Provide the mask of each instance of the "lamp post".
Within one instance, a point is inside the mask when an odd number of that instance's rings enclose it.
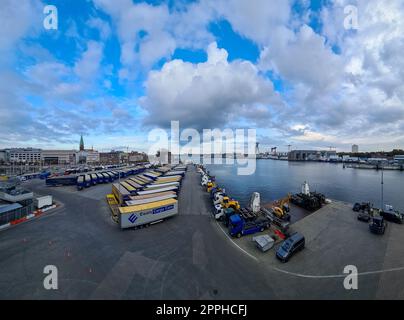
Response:
[[[384,169],[382,164],[381,171],[381,210],[385,210],[383,209],[384,205]]]

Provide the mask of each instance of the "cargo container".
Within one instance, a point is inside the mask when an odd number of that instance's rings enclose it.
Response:
[[[169,199],[146,204],[132,206],[120,207],[119,210],[120,221],[120,225],[122,229],[141,226],[148,225],[161,221],[167,218],[178,214],[178,201],[174,199]]]
[[[123,187],[127,190],[128,190],[130,194],[136,194],[136,188],[132,187],[131,185],[124,181],[120,183],[122,187]]]
[[[130,178],[124,181],[126,182],[136,189],[138,190],[143,189],[143,186],[135,182]]]
[[[77,181],[77,176],[75,175],[71,175],[73,176],[66,176],[54,177],[50,177],[46,179],[46,185],[51,186],[59,186],[76,185]]]
[[[119,204],[123,204],[125,200],[130,200],[130,195],[131,195],[129,191],[118,183],[114,183],[113,185],[112,183],[112,192],[117,199],[119,203]]]
[[[130,199],[133,200],[140,200],[147,199],[159,196],[171,195],[174,199],[175,197],[176,199],[177,195],[175,192],[171,191],[163,191],[165,192],[151,193],[153,194],[140,195],[130,196]]]
[[[167,182],[169,183],[153,184],[155,183],[146,186],[145,189],[146,190],[155,188],[159,188],[173,186],[179,186],[179,182]]]
[[[179,175],[183,177],[185,175],[185,171],[171,171],[166,173],[161,177],[166,177]]]
[[[173,178],[169,177],[171,178],[160,178],[155,181],[154,184],[160,184],[174,182],[178,182],[180,183],[181,181],[181,177],[179,176],[174,176]]]
[[[156,180],[160,175],[161,177],[161,173],[151,172],[145,172],[143,175],[151,179]]]
[[[154,180],[148,177],[143,174],[139,174],[138,176],[137,174],[137,178],[146,182],[146,183],[150,183],[154,181]]]
[[[34,199],[34,204],[37,209],[41,209],[47,206],[51,206],[53,202],[52,196],[50,195],[46,196],[39,197]]]
[[[171,199],[176,199],[176,194],[168,194],[166,195],[160,195],[158,196],[154,195],[153,197],[142,199],[135,200],[131,200],[125,201],[126,205],[128,206],[132,206],[146,204],[164,200]]]
[[[145,195],[162,192],[169,191],[173,191],[177,193],[178,191],[178,186],[170,186],[168,187],[153,189],[138,191],[137,190],[137,195]]]

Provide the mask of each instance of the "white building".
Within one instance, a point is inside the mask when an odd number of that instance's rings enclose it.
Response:
[[[54,164],[52,165],[64,164],[62,165],[69,164],[75,164],[76,162],[76,155],[77,151],[75,150],[42,150],[42,160],[45,165]]]
[[[81,150],[76,153],[76,164],[96,164],[100,162],[100,155],[98,151],[96,150],[90,149],[88,150]]]
[[[352,146],[352,153],[358,153],[359,151],[359,146],[355,144],[353,145]]]
[[[5,149],[6,153],[7,153],[7,157],[10,162],[29,163],[39,163],[41,160],[41,154],[42,150],[40,149],[28,148],[13,148],[11,149]]]
[[[87,154],[87,158],[86,159],[88,164],[95,163],[99,163],[100,161],[100,156],[98,151],[96,150],[86,150]]]

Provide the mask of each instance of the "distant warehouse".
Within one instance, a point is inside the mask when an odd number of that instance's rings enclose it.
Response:
[[[404,165],[404,155],[397,155],[394,157],[394,161],[398,163],[399,164]]]
[[[291,161],[318,161],[327,159],[334,158],[337,156],[336,151],[332,151],[332,150],[328,151],[310,150],[294,150],[289,152],[288,156],[288,160]]]

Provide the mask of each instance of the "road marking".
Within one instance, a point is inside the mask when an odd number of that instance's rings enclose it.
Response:
[[[299,273],[292,272],[282,269],[275,267],[269,267],[270,269],[286,274],[302,278],[317,279],[324,279],[341,278],[345,278],[347,274],[324,275],[310,275]],[[382,270],[368,271],[364,272],[360,272],[356,275],[361,276],[372,275],[377,274],[395,272],[404,271],[404,267],[397,267],[399,268],[394,268]],[[240,250],[248,256],[258,262],[259,262],[259,259],[252,255],[242,248],[236,243],[234,241],[223,229],[217,221],[215,221],[219,228],[232,243]]]
[[[291,272],[281,269],[275,267],[271,267],[273,270],[290,275],[303,278],[323,279],[334,278],[344,278],[348,275],[345,274],[329,275],[309,275],[298,273]],[[398,268],[394,268],[382,270],[370,271],[364,272],[360,272],[356,275],[361,276],[372,275],[376,274],[385,273],[391,272],[404,271],[404,267],[400,267]]]
[[[217,221],[215,221],[217,225],[220,229],[231,242],[239,249],[248,256],[258,262],[259,260],[259,259],[252,255],[235,243],[231,237],[225,232]]]

